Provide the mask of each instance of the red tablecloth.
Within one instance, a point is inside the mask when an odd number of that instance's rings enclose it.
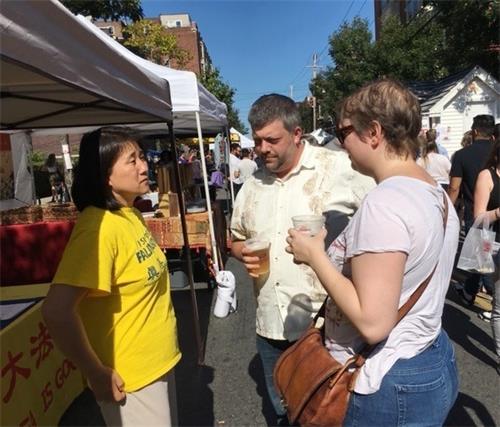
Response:
[[[70,220],[62,221],[38,222],[32,224],[0,225],[0,286],[6,286],[42,283],[46,283],[52,280],[69,238],[75,222]],[[145,221],[162,249],[182,249],[183,243],[180,221],[152,220]],[[212,250],[208,230],[208,213],[186,215],[191,248],[206,248],[211,255]],[[214,222],[217,242],[222,254],[226,251],[225,219],[219,206],[214,204]]]
[[[57,222],[41,222],[30,224],[6,225],[0,226],[0,284],[3,286],[50,282],[54,275],[74,225],[74,221],[59,221]]]

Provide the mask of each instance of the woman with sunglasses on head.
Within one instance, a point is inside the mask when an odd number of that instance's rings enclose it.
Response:
[[[134,135],[128,129],[110,127],[93,131],[82,138],[78,165],[72,190],[72,196],[80,213],[42,309],[47,326],[57,346],[83,373],[98,402],[107,425],[171,425],[166,376],[181,358],[177,340],[176,320],[170,296],[169,278],[165,256],[152,237],[139,212],[132,207],[136,197],[145,194],[149,189],[146,159]]]
[[[440,326],[446,292],[448,288],[458,241],[459,225],[455,211],[443,189],[415,161],[421,124],[420,106],[416,97],[399,83],[391,80],[381,80],[361,88],[341,103],[337,136],[349,155],[354,168],[376,180],[378,186],[368,194],[346,228],[325,253],[323,243],[326,232],[310,237],[293,230],[289,230],[288,248],[297,262],[306,263],[315,271],[329,295],[325,317],[325,346],[338,361],[343,363],[367,344],[377,346],[359,372],[344,421],[344,425],[442,425],[457,396],[458,384],[454,353],[450,340]],[[428,277],[432,277],[426,289],[408,313],[397,323],[398,310]]]

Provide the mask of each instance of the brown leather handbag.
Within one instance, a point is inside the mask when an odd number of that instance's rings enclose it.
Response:
[[[286,350],[278,360],[273,373],[275,387],[287,412],[290,423],[313,427],[338,426],[342,425],[347,409],[350,395],[353,391],[358,373],[368,357],[377,345],[365,345],[360,352],[342,364],[333,358],[324,345],[324,320],[320,327],[317,326],[318,318],[324,318],[326,299],[310,326],[299,340]],[[408,300],[398,311],[398,318],[396,324],[404,317],[417,301],[424,291],[431,279],[438,264],[413,293]],[[445,230],[448,214],[448,205],[445,195],[445,205],[443,220]]]

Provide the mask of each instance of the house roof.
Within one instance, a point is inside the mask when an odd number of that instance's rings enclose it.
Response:
[[[466,69],[435,81],[412,81],[406,82],[407,87],[417,96],[421,104],[422,113],[426,113],[452,89],[470,73],[478,66],[473,66]]]

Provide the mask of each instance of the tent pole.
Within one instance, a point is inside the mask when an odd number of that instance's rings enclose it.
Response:
[[[216,273],[219,271],[218,253],[217,248],[217,243],[215,235],[215,231],[212,213],[212,209],[209,191],[208,182],[208,177],[206,165],[204,147],[202,137],[202,133],[199,112],[195,112],[196,121],[198,136],[202,169],[206,200],[208,213],[209,227],[212,248],[213,254],[212,252],[214,263]]]
[[[187,261],[188,278],[189,282],[191,296],[192,308],[193,322],[198,355],[198,365],[204,365],[204,347],[201,335],[199,319],[199,315],[196,294],[194,286],[193,269],[186,222],[184,196],[182,192],[177,151],[175,143],[175,137],[172,123],[168,121],[167,125],[169,130],[171,150],[173,155],[174,167],[174,175],[177,191],[182,230],[184,245]]]
[[[30,171],[31,180],[32,186],[32,195],[33,205],[36,205],[37,203],[36,191],[34,173],[34,168],[32,159],[33,155],[32,131],[27,131],[26,134],[28,142],[28,146],[26,148],[26,155],[28,160],[28,164]]]
[[[225,155],[226,159],[229,169],[230,194],[231,196],[231,212],[234,206],[234,188],[232,178],[231,180],[232,174],[232,170],[230,158],[230,147],[231,141],[230,136],[230,132],[229,128],[226,128],[227,142],[225,145]]]

